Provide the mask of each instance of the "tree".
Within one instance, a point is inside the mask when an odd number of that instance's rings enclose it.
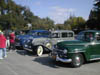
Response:
[[[42,19],[36,16],[34,16],[34,19],[32,25],[33,29],[48,29],[46,30],[53,28],[54,26],[54,21],[52,20],[48,17]]]
[[[44,27],[46,28],[44,29],[52,29],[54,26],[54,21],[52,20],[48,17],[42,19]]]
[[[21,10],[22,7],[21,6],[15,4],[12,0],[0,0],[0,9],[1,9],[1,15],[0,15],[0,25],[1,25],[2,29],[11,29],[14,28],[15,29],[16,27],[15,27],[15,24],[17,27],[18,23],[21,23],[19,22],[20,20],[23,20],[21,17],[22,15],[20,14],[21,12],[17,12]],[[19,21],[16,20],[19,20]],[[19,19],[21,19],[19,20]],[[22,22],[23,23],[23,22]],[[15,27],[15,28],[14,27]]]
[[[56,24],[54,28],[57,30],[59,30],[66,29],[64,25],[65,24]]]
[[[94,6],[92,10],[90,12],[89,18],[87,22],[87,24],[88,28],[92,29],[96,28],[94,29],[100,29],[100,0],[94,0]]]
[[[0,0],[0,29],[4,30],[5,29],[9,29],[18,30],[16,29],[20,30],[24,29],[28,29],[28,25],[26,24],[31,24],[32,26],[31,30],[32,29],[52,29],[50,28],[54,27],[54,21],[52,20],[48,17],[42,19],[39,17],[34,15],[34,13],[30,11],[30,9],[26,7],[24,7],[15,3],[13,0]]]
[[[73,29],[78,28],[85,24],[85,19],[81,18],[83,17],[78,17],[70,16],[70,18],[64,22],[64,25],[69,28],[65,28],[68,29]]]
[[[34,17],[33,13],[30,11],[31,10],[26,8],[23,14],[24,16],[25,21],[29,21],[27,22],[32,23],[32,22],[34,18]]]
[[[5,2],[5,0],[0,0],[0,11],[1,15],[5,14],[5,11],[7,6]]]

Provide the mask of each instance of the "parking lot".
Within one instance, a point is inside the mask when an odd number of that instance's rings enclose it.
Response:
[[[16,50],[18,51],[8,52],[8,57],[3,60],[0,60],[0,75],[100,75],[100,61],[96,61],[90,62],[85,64],[79,68],[72,68],[71,69],[70,64],[57,63],[53,62],[53,60],[47,56],[49,55],[47,54],[42,55],[44,56],[38,57],[37,56],[32,54],[31,52],[27,52],[23,50]]]

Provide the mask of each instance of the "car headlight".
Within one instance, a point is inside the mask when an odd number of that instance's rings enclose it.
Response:
[[[63,52],[65,54],[67,54],[67,49],[64,49]]]

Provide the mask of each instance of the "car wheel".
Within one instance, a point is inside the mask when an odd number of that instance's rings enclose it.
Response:
[[[37,46],[37,56],[41,56],[43,53],[43,47],[41,46]]]
[[[46,43],[46,47],[50,49],[52,48],[52,44],[50,43]]]
[[[74,54],[72,57],[72,64],[71,62],[72,67],[79,67],[83,64],[84,60],[83,55],[81,54]]]

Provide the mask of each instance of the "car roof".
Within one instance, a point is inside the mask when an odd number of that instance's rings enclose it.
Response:
[[[31,30],[29,31],[36,32],[50,32],[47,30]]]
[[[91,32],[100,33],[100,30],[86,30],[84,31],[82,32]]]
[[[50,31],[52,32],[56,32],[54,33],[59,32],[71,32],[75,33],[73,31],[69,30],[56,30],[54,31]]]

